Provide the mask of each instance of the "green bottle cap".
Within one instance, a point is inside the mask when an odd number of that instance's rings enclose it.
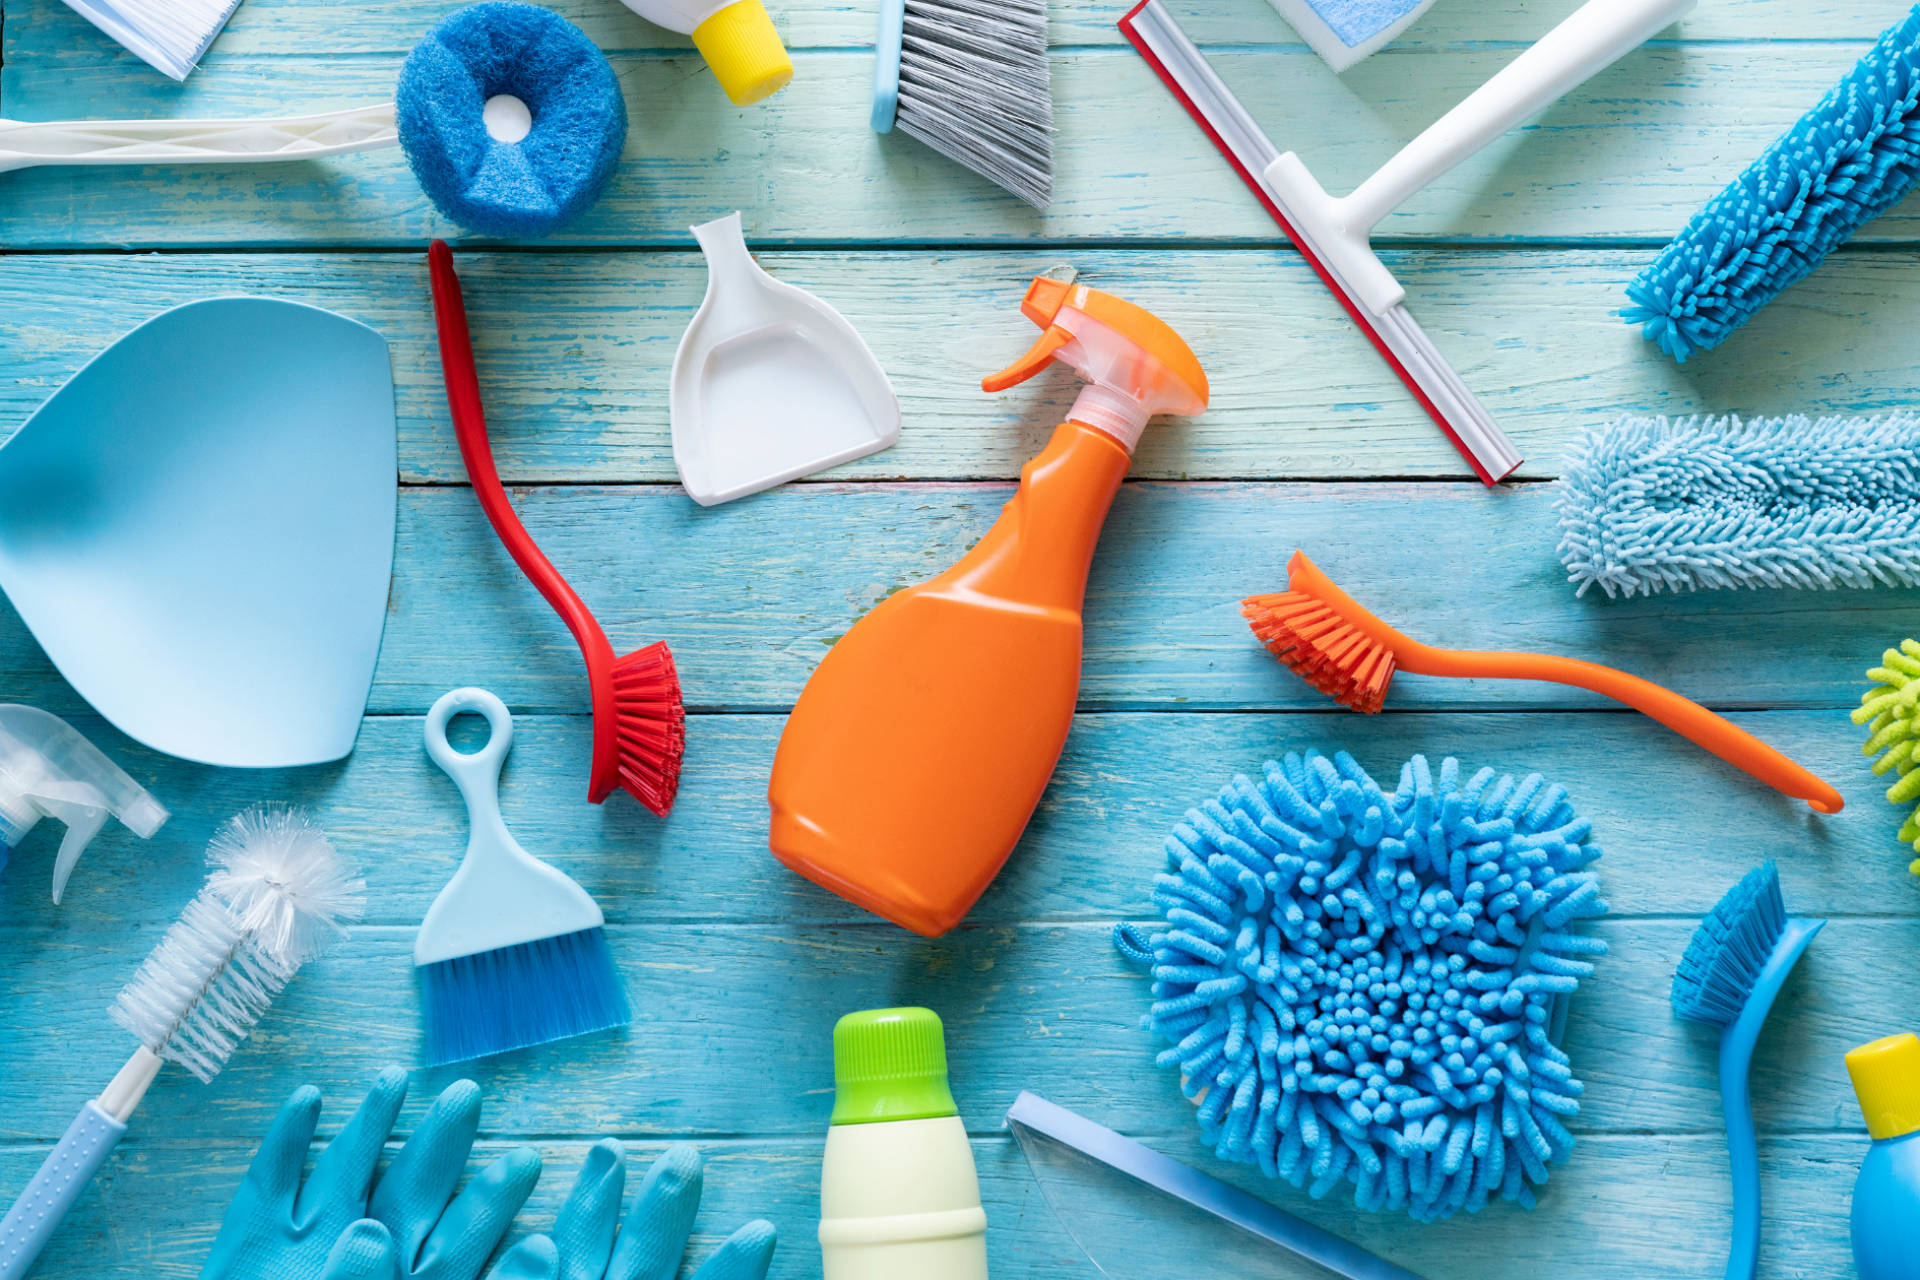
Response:
[[[858,1012],[839,1019],[834,1032],[836,1099],[830,1122],[835,1125],[937,1118],[959,1114],[949,1087],[942,1023],[932,1010],[921,1008],[896,1008]]]

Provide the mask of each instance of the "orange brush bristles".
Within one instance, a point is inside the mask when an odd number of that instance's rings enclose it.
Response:
[[[1274,656],[1318,690],[1354,710],[1370,714],[1379,712],[1396,668],[1393,650],[1363,633],[1319,597],[1303,591],[1291,590],[1246,598],[1241,609],[1255,634]]]
[[[666,816],[676,795],[685,748],[685,719],[681,689],[671,652],[665,642],[656,642],[615,660],[612,673],[617,709],[618,774],[620,785],[655,815]]]

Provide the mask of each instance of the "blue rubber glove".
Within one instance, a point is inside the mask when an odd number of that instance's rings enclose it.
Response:
[[[378,1218],[393,1239],[409,1242],[418,1270],[387,1273],[443,1280],[474,1280],[537,1180],[541,1161],[531,1147],[507,1153],[480,1175],[449,1208],[447,1202],[467,1161],[479,1123],[480,1091],[471,1081],[458,1081],[442,1093],[369,1196],[374,1174],[407,1092],[406,1072],[392,1067],[383,1072],[351,1119],[318,1159],[303,1187],[301,1174],[317,1124],[321,1097],[310,1085],[295,1091],[274,1120],[231,1205],[200,1280],[322,1280],[338,1241],[363,1218]]]
[[[674,1280],[698,1210],[702,1186],[702,1161],[696,1149],[684,1144],[670,1149],[652,1165],[628,1212],[624,1231],[618,1225],[625,1178],[625,1151],[615,1139],[595,1143],[555,1224],[553,1236],[532,1235],[507,1252],[488,1274],[488,1280]],[[398,1264],[396,1241],[381,1223],[357,1222],[337,1243],[323,1280],[393,1280]],[[694,1280],[765,1280],[775,1244],[773,1225],[756,1220],[737,1230],[700,1269]]]

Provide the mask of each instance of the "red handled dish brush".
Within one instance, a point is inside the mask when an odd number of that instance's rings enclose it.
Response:
[[[1396,670],[1435,676],[1537,680],[1588,689],[1638,710],[1762,782],[1825,813],[1839,813],[1844,802],[1835,789],[1775,749],[1698,704],[1646,680],[1598,664],[1557,656],[1510,652],[1475,652],[1444,649],[1418,643],[1368,612],[1331,581],[1299,550],[1289,562],[1289,591],[1246,598],[1242,610],[1256,635],[1279,660],[1317,689],[1357,712],[1378,713]]]
[[[597,805],[620,785],[657,816],[668,814],[676,794],[685,745],[685,726],[681,690],[671,651],[659,641],[618,658],[598,621],[532,539],[514,512],[497,472],[488,436],[461,291],[448,244],[437,239],[430,247],[429,262],[443,372],[450,410],[463,460],[481,507],[514,561],[564,621],[582,650],[590,685],[594,737],[588,799]]]

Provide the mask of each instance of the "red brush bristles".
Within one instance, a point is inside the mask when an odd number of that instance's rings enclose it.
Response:
[[[1304,591],[1289,591],[1246,598],[1241,609],[1255,634],[1275,657],[1317,689],[1352,709],[1369,714],[1380,712],[1396,666],[1392,649],[1366,635],[1321,599]]]
[[[685,718],[680,683],[670,650],[665,642],[656,642],[615,660],[612,671],[617,715],[618,774],[620,785],[655,815],[666,816],[676,795],[685,748]]]

